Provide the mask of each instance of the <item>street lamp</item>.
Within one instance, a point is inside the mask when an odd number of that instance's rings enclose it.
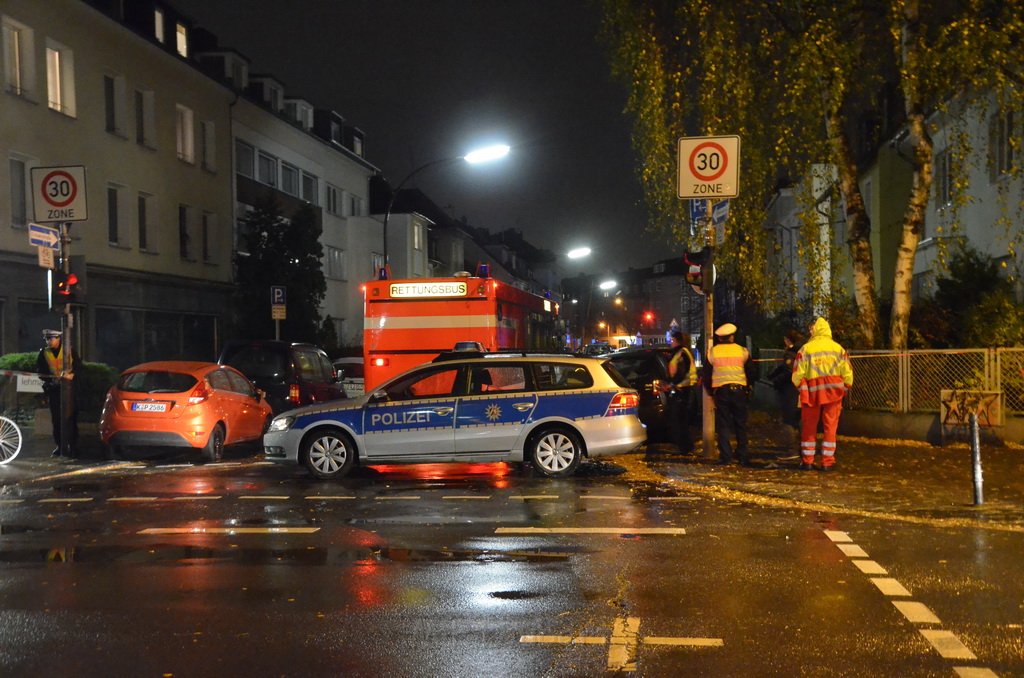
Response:
[[[415,175],[428,168],[444,164],[448,164],[463,160],[470,164],[481,164],[505,157],[510,151],[510,146],[503,144],[496,144],[471,151],[465,155],[434,160],[419,166],[406,175],[392,192],[384,215],[383,226],[383,268],[378,273],[378,279],[385,279],[388,275],[388,228],[389,218],[396,199],[403,186]]]
[[[585,246],[579,247],[569,250],[567,253],[568,258],[573,259],[577,259],[585,257],[591,254],[591,248]]]

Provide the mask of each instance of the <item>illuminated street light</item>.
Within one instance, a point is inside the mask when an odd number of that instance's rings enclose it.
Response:
[[[601,290],[609,290],[617,286],[617,282],[614,280],[605,280],[598,285]]]
[[[568,258],[573,259],[578,259],[590,255],[592,250],[588,247],[578,247],[571,250],[567,253]]]
[[[396,199],[403,186],[414,176],[427,168],[439,165],[453,163],[463,159],[470,164],[481,164],[502,158],[508,155],[511,147],[502,143],[473,150],[461,156],[437,159],[419,166],[406,175],[392,192],[384,215],[383,226],[383,269],[378,272],[378,278],[384,279],[389,275],[388,270],[389,259],[388,254],[388,228],[389,218]]]

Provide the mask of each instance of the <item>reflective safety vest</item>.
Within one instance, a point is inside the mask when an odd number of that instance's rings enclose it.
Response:
[[[746,348],[734,343],[723,343],[712,346],[707,359],[713,367],[711,387],[716,388],[729,384],[738,384],[742,386],[748,386],[745,371],[745,364],[749,358],[749,353]]]
[[[49,348],[43,348],[44,355],[52,376],[59,376],[63,370],[63,343],[55,356]]]
[[[673,374],[673,379],[675,384],[681,387],[694,386],[697,382],[697,372],[694,357],[689,349],[684,346],[677,350],[673,355],[669,362],[670,366],[670,374]],[[677,373],[680,360],[685,355],[689,361],[688,373],[685,378],[680,379]]]

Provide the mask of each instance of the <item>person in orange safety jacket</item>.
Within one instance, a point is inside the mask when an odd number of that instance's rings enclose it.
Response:
[[[812,470],[817,446],[816,440],[819,419],[823,429],[821,471],[829,471],[834,467],[838,425],[844,397],[853,384],[853,371],[845,349],[832,339],[831,327],[824,318],[818,317],[810,327],[811,338],[801,347],[794,364],[791,381],[798,390],[801,410],[801,470]]]

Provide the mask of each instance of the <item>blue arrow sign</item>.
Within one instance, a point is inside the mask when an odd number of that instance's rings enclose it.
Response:
[[[729,199],[724,200],[714,204],[712,210],[712,223],[717,226],[717,225],[724,224],[728,217],[729,209]]]
[[[690,199],[690,217],[691,223],[695,223],[702,219],[706,218],[707,212],[707,199]]]
[[[34,223],[28,223],[28,231],[30,244],[40,247],[44,247],[56,250],[59,246],[60,237],[58,229]]]

